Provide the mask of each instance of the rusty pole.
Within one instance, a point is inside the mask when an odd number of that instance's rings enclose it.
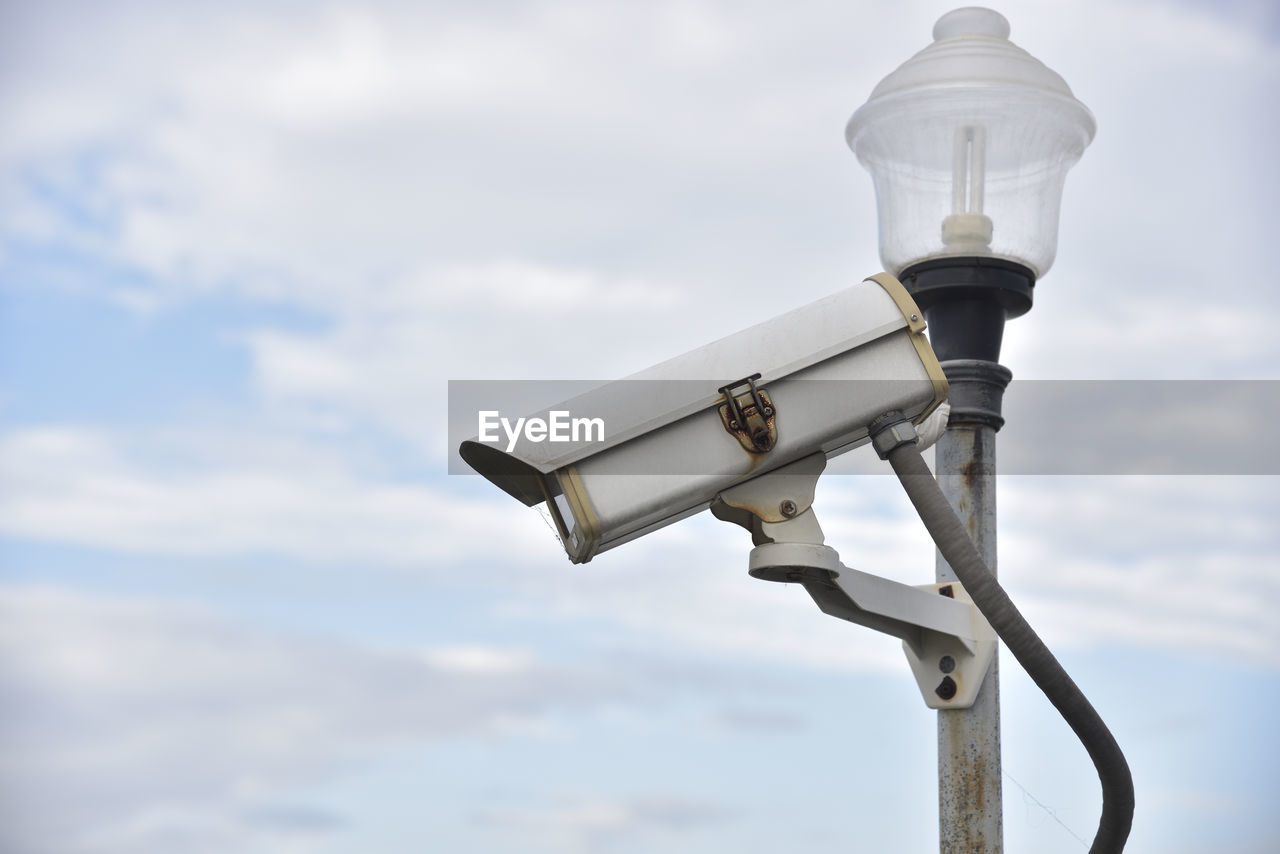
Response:
[[[939,824],[941,854],[998,854],[1003,851],[1002,786],[998,662],[996,656],[972,708],[938,711]],[[966,526],[978,550],[992,572],[996,571],[996,470],[995,433],[1004,424],[1000,412],[1003,392],[1012,375],[1006,368],[992,361],[966,359],[942,362],[951,387],[952,410],[948,428],[935,446],[935,471],[942,490]],[[939,582],[958,580],[948,564],[938,554],[935,573]]]

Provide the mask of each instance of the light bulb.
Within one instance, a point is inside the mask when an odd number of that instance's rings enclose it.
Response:
[[[952,172],[952,211],[942,222],[942,241],[949,251],[967,255],[989,255],[993,231],[993,221],[982,212],[985,181],[986,135],[985,128],[980,125],[960,126],[956,131]]]

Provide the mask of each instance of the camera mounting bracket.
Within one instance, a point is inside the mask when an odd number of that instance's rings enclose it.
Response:
[[[824,613],[900,638],[905,653],[926,705],[937,710],[972,707],[996,650],[995,633],[958,582],[912,586],[844,566],[835,550],[826,545],[812,507],[817,479],[825,466],[825,455],[815,454],[719,493],[710,510],[718,518],[738,524],[751,532],[754,545],[749,558],[749,575],[765,580],[801,584]]]

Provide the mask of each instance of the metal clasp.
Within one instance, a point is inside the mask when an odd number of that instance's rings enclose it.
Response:
[[[726,402],[719,406],[719,413],[726,430],[737,438],[748,453],[759,454],[768,453],[777,442],[776,411],[766,391],[757,387],[755,381],[761,378],[760,372],[755,374],[717,389],[724,395]],[[735,391],[745,385],[748,389],[743,394]]]

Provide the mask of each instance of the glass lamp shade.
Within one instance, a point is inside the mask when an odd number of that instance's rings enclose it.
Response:
[[[1005,259],[1028,267],[1037,279],[1049,270],[1056,252],[1059,211],[1065,176],[1096,133],[1094,118],[1059,75],[1008,40],[1009,24],[1003,16],[989,9],[970,7],[947,12],[934,26],[934,42],[881,81],[847,124],[846,141],[871,174],[876,188],[882,264],[895,275],[917,262],[947,257],[984,257]]]

